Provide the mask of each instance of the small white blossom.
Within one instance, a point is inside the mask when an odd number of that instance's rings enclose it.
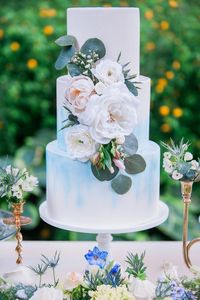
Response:
[[[30,299],[33,300],[63,300],[63,293],[60,289],[52,287],[41,287],[43,288],[38,288],[34,294]]]
[[[172,178],[176,180],[178,180],[182,178],[184,176],[176,170],[174,170],[172,174]]]
[[[38,179],[35,177],[31,175],[32,176],[28,176],[22,183],[22,190],[25,191],[29,192],[33,190],[35,186],[36,187],[38,184]]]
[[[193,157],[192,153],[188,152],[186,152],[184,156],[184,161],[189,161],[193,159]]]
[[[191,170],[198,170],[199,166],[199,164],[196,160],[192,160],[191,162],[192,166],[191,165]]]
[[[18,168],[14,168],[10,165],[9,164],[6,168],[6,173],[10,175],[12,174],[13,176],[17,176],[19,172],[19,169]]]
[[[172,163],[168,158],[164,158],[163,162],[163,166],[165,171],[170,174],[172,173],[174,168],[173,169],[173,164]]]
[[[120,145],[122,145],[125,141],[125,137],[123,136],[116,138],[116,143]]]
[[[164,152],[164,158],[170,159],[171,157],[172,156],[170,152]]]

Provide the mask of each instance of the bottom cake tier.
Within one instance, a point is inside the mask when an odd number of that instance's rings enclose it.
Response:
[[[133,184],[129,192],[123,195],[119,195],[114,192],[111,187],[111,183],[108,181],[101,182],[96,179],[92,173],[90,163],[84,163],[73,160],[67,157],[66,153],[58,148],[57,141],[53,141],[47,145],[46,153],[47,161],[47,208],[49,217],[56,221],[69,223],[76,227],[97,227],[106,228],[110,227],[114,224],[118,224],[118,227],[126,225],[131,227],[135,224],[147,222],[155,216],[156,218],[158,208],[159,200],[160,170],[160,148],[156,143],[149,141],[145,148],[139,151],[146,161],[146,168],[144,172],[136,175],[131,175]]]

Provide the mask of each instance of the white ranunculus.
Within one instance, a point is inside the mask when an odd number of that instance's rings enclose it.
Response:
[[[92,80],[88,77],[83,75],[78,75],[80,76],[70,77],[69,78],[68,86],[65,93],[65,97],[67,101],[67,105],[72,112],[73,114],[78,115],[84,111],[87,105],[89,99],[91,95],[94,91],[94,85]]]
[[[67,148],[68,155],[69,155],[71,159],[76,159],[80,161],[85,162],[91,158],[96,152],[99,146],[94,140],[91,136],[87,126],[85,126],[80,124],[72,127],[68,129],[65,133],[65,141]]]
[[[18,268],[16,270],[3,274],[3,278],[8,282],[12,284],[24,283],[22,284],[26,285],[33,284],[33,277],[29,268],[21,266],[18,266]]]
[[[153,283],[148,280],[142,280],[138,278],[134,278],[133,276],[130,278],[129,291],[135,296],[136,300],[150,300],[155,298],[155,291],[156,287]]]
[[[33,300],[63,300],[63,293],[60,289],[52,287],[41,287],[43,288],[38,288],[34,294],[30,299]]]
[[[101,96],[95,95],[92,96],[87,106],[86,111],[82,114],[81,119],[82,123],[89,126],[91,135],[98,143],[105,144],[109,143],[111,139],[117,138],[129,135],[133,130],[137,123],[137,117],[136,108],[138,101],[123,85],[118,85],[114,87],[107,88],[105,93]]]
[[[28,176],[22,183],[22,190],[25,191],[29,192],[33,190],[35,186],[36,187],[38,184],[38,179],[35,177],[31,175],[32,176]]]
[[[176,180],[178,180],[182,178],[184,176],[176,170],[174,170],[172,174],[172,178]]]
[[[189,161],[193,159],[193,157],[192,153],[188,152],[186,152],[184,156],[184,161]]]
[[[13,176],[17,176],[19,172],[19,169],[18,168],[14,168],[10,165],[9,164],[6,168],[6,173],[10,175],[11,173]]]
[[[122,71],[122,67],[119,63],[111,61],[112,60],[106,59],[105,60],[101,60],[100,63],[96,65],[96,68],[94,68],[91,70],[94,76],[101,82],[108,86],[108,85],[112,85],[113,83],[124,82],[124,76]]]
[[[72,291],[75,288],[81,284],[82,284],[83,280],[83,278],[82,274],[75,272],[71,272],[67,273],[65,278],[64,279],[62,283],[62,287],[66,290],[68,291]]]

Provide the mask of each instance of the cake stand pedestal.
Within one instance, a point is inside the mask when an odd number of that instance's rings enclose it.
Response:
[[[118,224],[113,224],[108,227],[103,226],[93,226],[89,225],[81,226],[77,226],[76,221],[73,223],[68,222],[67,220],[64,222],[52,219],[49,215],[47,207],[47,203],[46,201],[41,204],[39,208],[40,216],[45,222],[55,227],[71,231],[86,233],[90,233],[97,234],[97,238],[96,238],[98,245],[99,249],[110,252],[110,245],[113,239],[111,234],[118,234],[125,233],[136,232],[149,229],[157,226],[163,223],[167,219],[169,214],[169,210],[166,204],[161,201],[159,201],[156,215],[149,219],[144,222],[134,222],[134,220],[130,220],[119,226]]]

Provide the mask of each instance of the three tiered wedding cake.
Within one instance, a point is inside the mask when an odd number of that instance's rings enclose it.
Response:
[[[117,227],[127,229],[131,228],[135,225],[144,223],[157,216],[159,204],[160,160],[160,150],[157,144],[149,140],[150,90],[150,78],[141,76],[139,71],[140,59],[139,53],[140,43],[140,20],[138,8],[69,8],[67,12],[67,28],[68,36],[64,36],[57,40],[57,44],[63,46],[61,54],[57,62],[57,67],[62,68],[65,64],[70,75],[62,76],[57,79],[57,140],[47,144],[47,206],[48,216],[57,223],[70,224],[69,229],[83,228],[83,231],[88,231],[94,227],[97,232]]]

